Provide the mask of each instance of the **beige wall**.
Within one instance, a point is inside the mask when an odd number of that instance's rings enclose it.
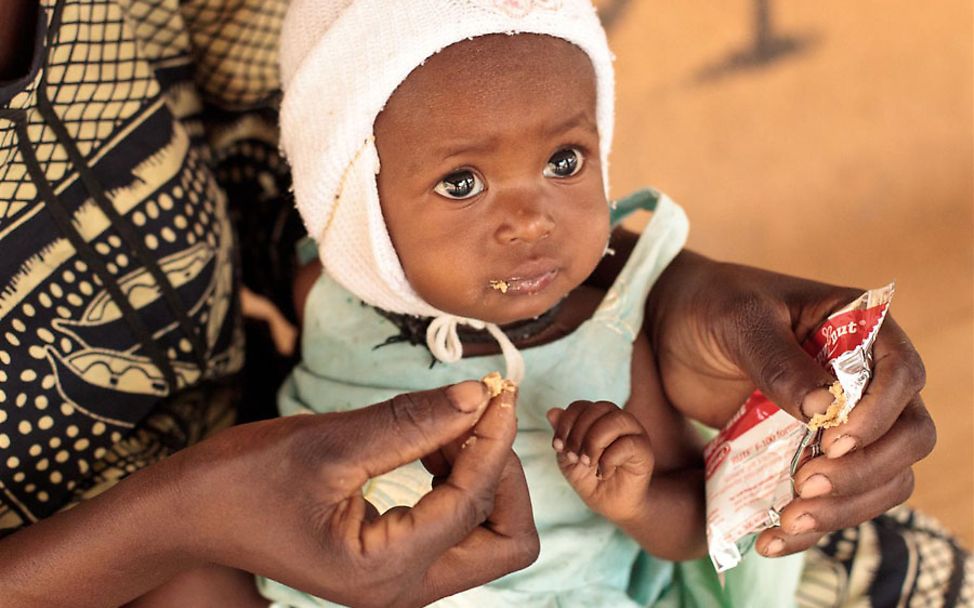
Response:
[[[939,439],[935,453],[917,466],[917,489],[911,502],[943,520],[970,547],[974,538],[974,173],[972,122],[972,4],[969,0],[769,1],[772,26],[765,42],[788,50],[766,62],[753,61],[755,0],[608,0],[596,3],[610,16],[610,40],[617,55],[619,101],[616,144],[612,162],[613,193],[619,195],[641,185],[655,185],[683,204],[691,217],[690,246],[709,255],[836,283],[875,288],[894,278],[898,287],[892,313],[907,330],[928,365],[928,387],[923,393],[938,425]]]

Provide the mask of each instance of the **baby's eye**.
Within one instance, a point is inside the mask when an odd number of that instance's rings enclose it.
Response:
[[[469,170],[461,170],[450,174],[445,177],[438,183],[434,189],[436,193],[449,199],[457,200],[461,200],[473,197],[485,190],[482,180],[473,172]]]
[[[563,178],[572,176],[578,173],[584,162],[584,158],[581,152],[575,148],[565,148],[555,153],[549,160],[543,172],[545,177]]]

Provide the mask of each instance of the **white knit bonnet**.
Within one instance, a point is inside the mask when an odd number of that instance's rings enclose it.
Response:
[[[381,211],[376,180],[380,165],[372,131],[375,119],[400,83],[429,57],[452,44],[483,35],[527,33],[547,35],[566,40],[583,50],[591,59],[597,79],[597,119],[604,184],[608,190],[607,168],[614,121],[614,75],[605,33],[589,0],[292,0],[281,31],[280,64],[284,95],[280,113],[282,150],[291,165],[296,203],[309,235],[317,242],[323,268],[334,280],[368,304],[394,313],[432,317],[426,341],[434,357],[449,364],[460,359],[463,349],[455,328],[461,323],[477,329],[487,329],[502,346],[509,378],[519,383],[524,374],[523,357],[496,325],[445,313],[425,302],[411,287],[395,251]]]

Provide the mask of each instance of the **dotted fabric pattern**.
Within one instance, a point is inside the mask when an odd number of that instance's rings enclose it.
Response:
[[[286,209],[287,172],[276,151],[276,49],[269,41],[276,38],[286,3],[155,0],[46,0],[42,3],[34,69],[24,80],[0,84],[0,292],[0,536],[104,490],[124,476],[231,423],[237,396],[224,382],[243,366],[243,341],[236,294],[240,271],[231,218]],[[267,226],[267,220],[252,219],[252,224]]]

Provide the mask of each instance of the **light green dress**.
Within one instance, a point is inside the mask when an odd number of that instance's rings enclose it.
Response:
[[[523,350],[527,374],[519,389],[518,434],[513,447],[523,463],[541,542],[540,556],[532,566],[484,586],[438,601],[437,607],[517,607],[758,606],[791,607],[802,566],[801,557],[770,562],[752,554],[720,584],[708,560],[676,564],[651,557],[612,524],[589,510],[560,474],[551,445],[552,433],[544,413],[553,406],[563,407],[577,400],[606,400],[622,405],[629,399],[632,344],[642,324],[646,298],[652,284],[685,244],[688,226],[684,211],[668,198],[652,190],[644,190],[619,201],[612,220],[617,221],[637,208],[655,212],[625,266],[593,316],[569,335],[553,342]],[[322,277],[311,290],[306,307],[302,360],[279,392],[279,405],[282,415],[350,410],[390,398],[395,395],[481,377],[505,366],[501,355],[466,358],[454,364],[431,366],[427,350],[403,342],[374,349],[399,329],[327,277]],[[398,504],[413,505],[430,487],[430,477],[418,462],[372,480],[364,490],[366,498],[381,511]],[[266,579],[258,579],[261,591],[278,606],[316,607],[333,605]]]

